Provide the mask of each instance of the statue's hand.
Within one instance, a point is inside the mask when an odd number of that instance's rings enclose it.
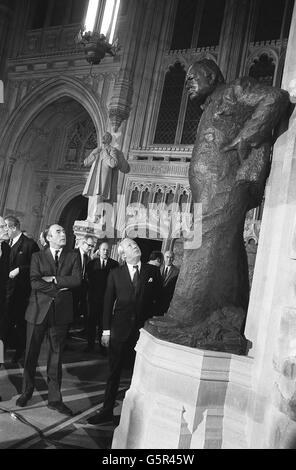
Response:
[[[249,144],[246,140],[239,138],[233,140],[230,144],[225,146],[221,149],[223,152],[227,152],[233,150],[237,150],[237,153],[241,164],[248,156],[251,148]]]

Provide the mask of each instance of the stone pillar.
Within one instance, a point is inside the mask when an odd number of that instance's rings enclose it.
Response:
[[[16,161],[16,157],[10,157],[6,163],[3,167],[2,174],[0,180],[1,181],[0,188],[0,214],[3,214],[7,195],[12,173],[13,167]]]
[[[253,373],[253,398],[251,402],[250,416],[248,425],[251,448],[295,448],[296,436],[296,236],[296,112],[295,109],[289,120],[288,127],[277,140],[274,147],[271,172],[266,189],[266,196],[258,247],[245,334],[254,345],[248,354],[254,358]],[[296,58],[295,54],[296,42],[296,11],[294,7],[287,50],[282,87],[290,92],[291,100],[296,104]]]
[[[219,53],[218,60],[218,64],[225,77],[227,83],[228,82],[234,80],[240,75],[241,64],[245,62],[244,58],[250,41],[251,30],[250,26],[253,18],[256,4],[253,0],[227,0],[225,9],[223,26],[221,31],[220,40],[221,47]]]
[[[14,6],[14,2],[7,0],[0,0],[0,79],[3,80],[4,76],[5,64],[8,47],[8,43],[9,37],[10,27]]]

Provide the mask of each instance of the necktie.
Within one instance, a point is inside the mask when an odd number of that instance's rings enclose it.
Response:
[[[55,263],[56,272],[57,274],[59,263],[59,250],[56,250],[55,253],[55,259],[54,257]]]
[[[84,279],[85,276],[86,269],[87,259],[87,255],[85,254],[83,254],[83,260],[82,271],[82,275]]]
[[[106,269],[104,268],[106,267],[105,260],[102,260],[102,269]]]
[[[135,293],[137,293],[139,285],[139,281],[140,277],[138,265],[134,266],[133,265],[134,270],[135,270],[132,282],[133,284]]]
[[[13,241],[13,239],[10,239],[9,242],[9,246],[12,247]]]
[[[163,274],[163,279],[164,281],[167,277],[168,273],[168,267],[166,267]]]

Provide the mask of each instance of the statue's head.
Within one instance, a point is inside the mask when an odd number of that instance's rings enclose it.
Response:
[[[105,144],[110,144],[112,141],[112,135],[108,132],[106,132],[102,137],[102,143]]]
[[[213,60],[209,59],[203,59],[193,63],[189,68],[186,75],[185,84],[186,88],[191,99],[198,98],[203,99],[209,95],[215,89],[218,84],[224,83],[224,78],[218,66]]]

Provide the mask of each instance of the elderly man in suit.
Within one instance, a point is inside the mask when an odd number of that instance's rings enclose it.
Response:
[[[94,350],[95,344],[96,334],[101,338],[103,327],[103,307],[108,275],[111,270],[119,266],[118,262],[109,256],[110,252],[108,242],[102,242],[95,253],[95,257],[88,263],[87,268],[88,290],[88,306],[87,337],[88,345],[84,352],[90,352]],[[101,353],[104,354],[106,350],[101,345]]]
[[[165,313],[168,310],[174,293],[175,287],[179,273],[179,269],[173,263],[174,259],[174,255],[173,251],[167,250],[164,255],[164,264],[161,270],[162,280],[161,309],[161,313]]]
[[[6,298],[6,291],[9,273],[9,264],[10,248],[8,243],[9,239],[5,222],[4,218],[0,216],[0,321],[1,323],[1,318],[5,310]]]
[[[49,346],[47,368],[48,396],[48,408],[70,416],[73,412],[63,403],[61,392],[62,368],[62,352],[68,328],[73,318],[73,303],[71,289],[78,287],[81,282],[81,271],[77,254],[64,248],[66,244],[66,235],[63,227],[56,224],[49,227],[47,238],[49,242],[49,248],[34,254],[32,258],[30,274],[32,289],[29,305],[26,312],[27,328],[27,338],[23,382],[23,392],[16,402],[16,406],[25,407],[33,393],[37,363],[42,342],[46,333],[49,339]]]
[[[31,291],[30,278],[30,268],[31,258],[33,253],[39,251],[37,243],[23,234],[20,228],[20,222],[15,216],[5,216],[6,229],[10,240],[9,277],[7,287],[7,307],[3,321],[3,334],[4,344],[6,348],[11,334],[14,333],[16,342],[15,347],[16,351],[12,362],[17,362],[22,356],[25,349],[26,328],[25,313],[28,303]]]
[[[118,253],[126,263],[110,272],[107,283],[104,304],[102,345],[109,346],[109,359],[110,371],[106,386],[103,408],[99,413],[88,419],[88,424],[99,424],[113,419],[113,410],[120,381],[120,377],[126,353],[135,346],[139,336],[139,330],[143,327],[146,320],[151,317],[158,311],[157,302],[159,301],[161,281],[159,269],[152,265],[141,263],[141,250],[134,240],[126,238],[119,244]]]
[[[0,364],[4,363],[4,354],[2,336],[2,321],[4,317],[4,313],[6,308],[6,291],[8,279],[9,271],[9,262],[10,248],[7,242],[9,239],[5,222],[4,218],[0,216]],[[1,402],[1,396],[0,399]]]

